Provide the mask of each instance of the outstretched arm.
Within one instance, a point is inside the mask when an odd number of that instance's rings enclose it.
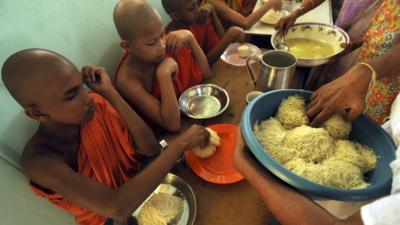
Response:
[[[315,8],[325,1],[326,0],[304,0],[300,6],[300,7],[293,11],[288,15],[282,18],[275,24],[275,28],[279,30],[285,34],[288,30],[289,27],[294,24],[298,17],[302,16],[303,15],[309,11]]]
[[[122,185],[116,189],[111,188],[88,177],[83,176],[79,174],[70,167],[59,154],[48,154],[49,150],[46,150],[40,147],[34,151],[42,151],[47,154],[24,155],[22,162],[23,169],[25,174],[36,183],[61,195],[67,200],[100,215],[122,221],[132,214],[135,209],[151,194],[170,170],[184,150],[199,146],[203,147],[208,144],[209,134],[205,128],[194,124],[191,128],[177,138],[169,142],[168,146],[151,164],[146,167],[139,173]]]
[[[282,5],[281,0],[270,0],[264,4],[258,9],[248,16],[244,16],[238,12],[237,12],[229,7],[224,1],[216,0],[210,0],[210,2],[214,7],[218,14],[219,15],[229,21],[234,25],[241,27],[246,30],[250,29],[269,9],[281,10]]]
[[[291,188],[283,184],[275,178],[265,169],[261,168],[259,164],[255,161],[246,149],[239,129],[237,143],[234,151],[233,160],[235,166],[239,171],[256,190],[261,196],[267,207],[282,225],[336,225],[340,224],[347,225],[363,225],[360,213],[359,211],[345,220],[341,220],[333,216],[314,202],[306,197],[300,194]]]
[[[246,40],[246,35],[242,28],[234,26],[230,27],[226,33],[216,46],[208,52],[207,56],[208,62],[212,65],[216,62],[225,50],[229,45],[230,44],[236,42],[245,42]]]
[[[335,113],[339,114],[343,114],[345,119],[352,121],[356,119],[363,111],[365,107],[365,97],[367,93],[372,76],[372,71],[368,66],[357,64],[337,79],[323,86],[312,95],[311,100],[307,107],[307,114],[310,118],[314,118],[311,125],[316,126],[322,123]],[[400,62],[400,57],[398,53],[400,50],[400,42],[393,46],[393,47],[383,54],[373,58],[367,62],[376,72],[376,78],[379,79],[385,77],[392,77],[400,74],[400,67],[398,66]]]
[[[219,38],[221,38],[223,37],[225,32],[222,24],[212,4],[208,3],[206,3],[201,6],[199,10],[199,16],[198,23],[202,24],[204,23],[210,18],[214,29]]]

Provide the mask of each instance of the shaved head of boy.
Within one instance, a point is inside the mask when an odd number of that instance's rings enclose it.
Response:
[[[178,21],[187,25],[189,25],[195,23],[198,17],[199,13],[199,9],[198,4],[196,0],[161,0],[163,7],[173,20]]]
[[[1,73],[4,84],[11,94],[19,103],[24,108],[26,115],[41,122],[46,122],[50,121],[65,124],[77,125],[91,119],[94,111],[93,100],[83,87],[81,74],[74,65],[66,58],[56,53],[47,50],[37,49],[26,49],[18,52],[10,56],[3,65]]]
[[[121,38],[121,47],[128,51],[132,56],[138,60],[149,62],[153,62],[158,65],[163,59],[165,55],[165,43],[163,26],[161,18],[157,11],[146,1],[142,0],[122,0],[115,7],[113,16],[115,25],[118,33]]]

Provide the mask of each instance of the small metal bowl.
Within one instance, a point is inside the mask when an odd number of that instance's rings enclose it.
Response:
[[[179,99],[179,104],[181,111],[185,113],[189,117],[196,119],[204,119],[211,118],[217,116],[221,114],[226,110],[229,105],[230,100],[227,92],[222,88],[216,85],[212,84],[200,84],[192,87],[183,92]]]
[[[249,103],[254,99],[259,96],[263,94],[263,92],[257,91],[253,91],[249,92],[246,96],[246,100],[247,104]]]

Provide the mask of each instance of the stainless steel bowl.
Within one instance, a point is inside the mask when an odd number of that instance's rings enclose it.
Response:
[[[180,225],[193,225],[197,214],[197,203],[196,198],[194,192],[188,183],[179,177],[171,173],[168,173],[161,183],[152,194],[163,192],[161,193],[168,193],[176,196],[183,197],[184,201],[183,211],[180,219],[177,224]],[[138,207],[132,215],[138,218],[139,214],[142,209],[144,203]]]
[[[196,217],[197,211],[197,205],[196,198],[194,194],[194,192],[188,183],[179,177],[171,173],[168,173],[167,175],[162,182],[162,183],[171,185],[178,189],[183,195],[187,201],[189,206],[189,218],[187,224],[188,225],[193,225]]]
[[[340,45],[344,43],[349,43],[350,39],[348,35],[345,31],[338,27],[326,24],[320,23],[298,23],[293,25],[289,28],[288,32],[285,36],[285,41],[294,38],[305,38],[320,41],[328,44],[332,46],[334,50],[334,54],[330,56],[321,58],[303,58],[297,57],[298,61],[297,65],[305,67],[312,67],[321,65],[326,63],[330,61],[338,54],[344,50]],[[274,49],[278,49],[278,44],[282,41],[281,32],[277,31],[271,36],[271,44]]]
[[[181,111],[185,113],[189,117],[196,119],[205,119],[214,117],[219,115],[226,110],[229,104],[230,99],[228,93],[222,88],[216,85],[212,84],[202,84],[191,87],[182,93],[179,99],[179,104]]]

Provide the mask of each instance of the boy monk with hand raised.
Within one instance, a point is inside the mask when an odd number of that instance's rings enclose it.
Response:
[[[139,110],[148,123],[161,127],[170,132],[176,132],[180,130],[180,113],[177,100],[177,96],[190,87],[201,83],[203,79],[211,76],[211,71],[205,55],[191,32],[187,30],[178,30],[165,35],[162,22],[160,16],[154,8],[144,0],[121,0],[114,9],[114,21],[117,31],[121,38],[121,47],[125,49],[126,53],[122,59],[115,76],[115,84],[118,90],[125,99],[130,103],[132,107]]]
[[[150,129],[123,99],[113,87],[104,68],[96,67],[84,67],[80,73],[74,65],[64,57],[56,53],[40,49],[29,49],[15,53],[5,61],[1,73],[5,85],[11,94],[24,109],[26,115],[40,122],[39,128],[26,145],[21,160],[24,173],[29,177],[32,187],[37,194],[49,199],[53,203],[75,215],[77,223],[83,225],[98,225],[106,223],[108,217],[123,222],[148,197],[159,184],[184,150],[200,145],[205,146],[209,136],[208,132],[202,127],[195,125],[180,136],[170,142],[167,148],[160,155],[160,147]],[[143,169],[141,158],[156,158]],[[83,81],[96,93],[88,93],[83,86]]]
[[[197,0],[162,0],[162,4],[165,10],[170,16],[172,20],[166,27],[166,32],[169,32],[181,29],[186,29],[190,30],[203,50],[207,55],[208,62],[212,65],[216,62],[230,43],[237,42],[245,42],[246,36],[242,28],[236,27],[230,27],[224,35],[224,29],[212,5],[208,3],[205,4],[200,7],[198,5]]]

